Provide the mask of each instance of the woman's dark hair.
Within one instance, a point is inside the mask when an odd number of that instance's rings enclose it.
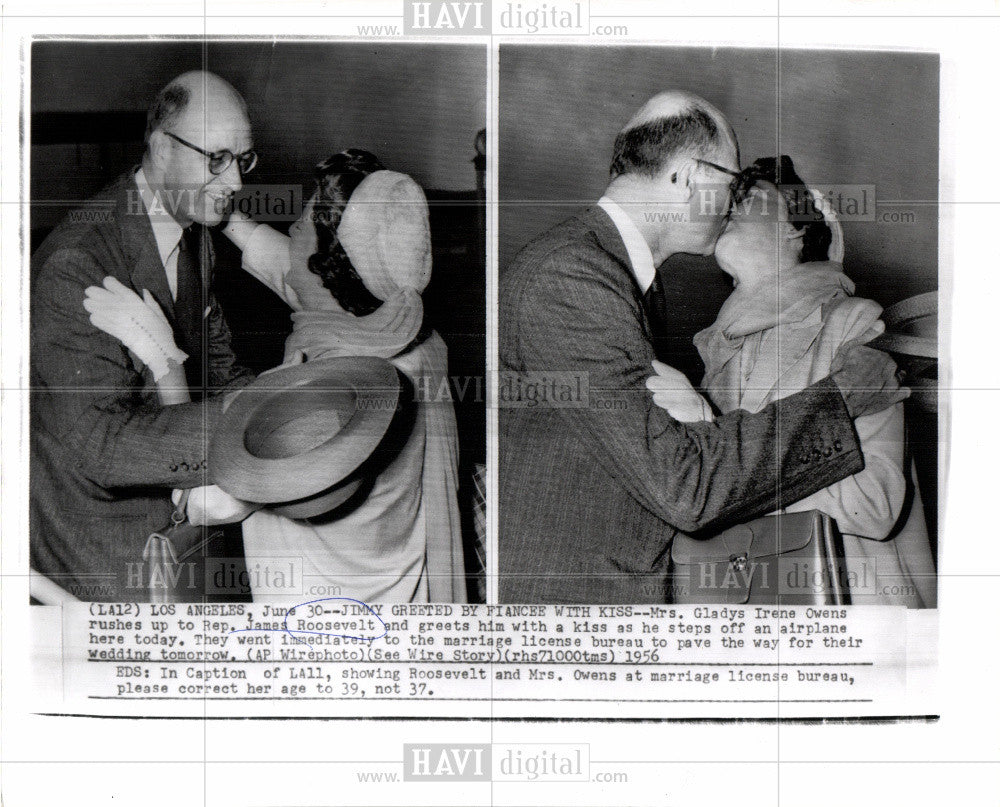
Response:
[[[779,158],[770,157],[758,159],[744,171],[750,178],[763,180],[777,186],[786,203],[791,224],[798,230],[804,231],[800,256],[800,262],[828,261],[832,235],[831,230],[811,193],[796,172],[791,157],[782,154]]]
[[[367,176],[385,168],[376,156],[362,149],[348,149],[326,159],[317,165],[314,171],[318,194],[313,210],[313,220],[317,238],[317,251],[308,258],[308,269],[321,278],[323,286],[328,289],[341,307],[356,316],[364,316],[373,312],[382,305],[382,301],[370,292],[353,266],[337,236],[339,223],[352,193]]]

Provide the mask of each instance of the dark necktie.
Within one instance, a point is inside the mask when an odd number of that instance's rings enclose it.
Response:
[[[655,355],[661,361],[667,361],[667,301],[663,285],[658,272],[656,272],[652,283],[645,293],[643,299],[650,326],[650,332]]]
[[[205,242],[207,235],[202,225],[195,223],[183,231],[180,241],[177,262],[177,291],[174,309],[178,345],[188,356],[184,366],[189,387],[195,400],[201,397],[203,381],[204,312],[207,302],[207,271],[203,271],[203,264],[207,264],[207,246]]]

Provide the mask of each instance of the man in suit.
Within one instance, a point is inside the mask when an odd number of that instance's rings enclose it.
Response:
[[[33,255],[31,277],[31,424],[30,534],[32,567],[83,600],[132,600],[141,596],[141,562],[148,535],[170,523],[170,489],[206,485],[208,436],[222,411],[222,391],[246,385],[253,377],[236,364],[227,324],[210,288],[213,253],[205,227],[221,223],[227,200],[242,187],[242,175],[256,163],[245,102],[232,86],[211,73],[187,72],[161,90],[148,114],[142,167],[128,171],[60,224]],[[178,345],[189,356],[184,365],[194,402],[168,407],[159,404],[152,373],[116,340],[92,325],[84,308],[84,289],[100,285],[108,275],[140,294],[148,289],[168,318]]]
[[[653,404],[645,384],[655,357],[654,342],[670,310],[655,268],[674,253],[710,254],[725,223],[728,198],[706,210],[704,204],[739,167],[736,136],[720,111],[695,95],[671,91],[652,98],[616,138],[609,186],[599,203],[537,238],[522,251],[502,277],[499,309],[501,370],[510,390],[556,389],[571,393],[545,405],[523,399],[500,403],[499,592],[501,602],[668,603],[668,551],[674,534],[740,522],[770,512],[862,469],[864,463],[851,418],[885,408],[906,396],[896,383],[894,364],[882,354],[859,345],[843,351],[830,377],[753,415],[738,411],[703,423],[679,423]]]

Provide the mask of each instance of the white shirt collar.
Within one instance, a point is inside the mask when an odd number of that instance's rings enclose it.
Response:
[[[177,247],[181,237],[183,229],[165,210],[161,201],[157,201],[155,193],[149,185],[142,168],[135,173],[135,179],[139,193],[147,212],[162,263],[166,267],[168,259]],[[150,209],[158,210],[154,215],[150,215]]]
[[[596,204],[607,213],[616,227],[624,243],[632,269],[641,290],[644,294],[651,286],[655,277],[655,268],[651,251],[648,244],[638,228],[621,206],[608,197],[604,196]]]

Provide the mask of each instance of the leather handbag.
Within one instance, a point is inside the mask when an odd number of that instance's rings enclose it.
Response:
[[[204,560],[205,551],[209,542],[223,534],[221,530],[193,525],[187,521],[186,506],[190,491],[185,490],[176,505],[169,524],[161,530],[155,531],[148,537],[142,556],[145,572],[143,581],[145,589],[141,596],[142,601],[158,603],[197,602],[204,596],[206,590]]]
[[[673,602],[681,604],[731,604],[820,605],[848,604],[849,598],[844,568],[843,544],[833,519],[817,510],[796,513],[786,513],[763,517],[729,528],[714,536],[702,539],[682,534],[675,536],[671,549]]]

